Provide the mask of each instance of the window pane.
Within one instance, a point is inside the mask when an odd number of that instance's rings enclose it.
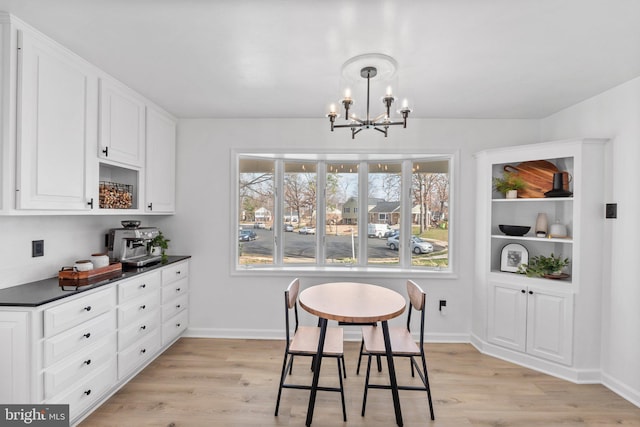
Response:
[[[273,264],[274,245],[273,232],[273,215],[275,203],[274,178],[275,161],[245,157],[240,157],[239,162],[239,216],[238,220],[239,236],[238,264]]]
[[[414,161],[412,169],[412,189],[411,193],[413,198],[411,247],[412,255],[411,262],[412,266],[449,268],[449,252],[448,248],[449,242],[449,164],[448,160],[430,161]]]
[[[358,222],[358,163],[327,163],[326,196],[325,202],[327,223],[326,227],[325,252],[327,263],[355,263],[358,256],[357,240]]]
[[[398,241],[397,231],[400,223],[401,213],[401,163],[377,162],[371,162],[368,166],[368,182],[369,202],[367,232],[368,237],[367,242],[368,263],[378,265],[399,265],[398,252]]]
[[[284,263],[315,263],[316,255],[316,243],[317,229],[316,212],[317,188],[317,169],[315,163],[285,162],[284,183],[283,233]]]

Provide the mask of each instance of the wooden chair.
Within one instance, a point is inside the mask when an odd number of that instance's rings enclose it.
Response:
[[[299,279],[294,279],[289,285],[284,294],[285,298],[285,309],[286,343],[281,376],[275,411],[275,416],[278,415],[282,389],[287,388],[310,390],[312,385],[285,384],[287,373],[292,374],[293,361],[295,356],[316,357],[320,333],[320,328],[316,326],[299,326],[297,304],[299,289]],[[344,366],[343,335],[343,329],[338,327],[328,327],[326,333],[323,354],[323,358],[333,358],[337,360],[339,383],[339,388],[331,387],[318,387],[318,390],[340,392],[343,415],[343,420],[347,422],[342,375],[346,378],[346,370]],[[289,314],[292,309],[294,313],[295,325],[293,337],[290,336],[290,323]]]
[[[390,327],[389,331],[393,356],[410,358],[411,374],[414,378],[416,370],[424,386],[409,386],[399,385],[398,390],[419,390],[427,392],[431,420],[435,420],[424,350],[424,331],[426,294],[415,282],[407,280],[407,290],[410,302],[407,313],[407,320],[406,327]],[[370,388],[385,389],[390,389],[389,385],[369,384],[372,355],[379,357],[386,355],[384,340],[381,327],[373,326],[366,326],[362,328],[363,340],[361,355],[368,355],[362,411],[362,416],[365,416],[367,393]],[[412,310],[421,311],[419,345],[413,339],[410,329]],[[415,360],[418,356],[421,360],[420,364]]]

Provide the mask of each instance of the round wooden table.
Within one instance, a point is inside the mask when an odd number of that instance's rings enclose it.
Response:
[[[306,427],[310,426],[312,421],[327,325],[328,320],[351,323],[368,323],[381,322],[387,356],[387,360],[397,425],[401,427],[403,424],[394,365],[387,321],[398,316],[403,313],[406,307],[406,301],[402,295],[392,290],[379,286],[369,284],[349,282],[333,282],[310,287],[302,291],[299,296],[300,306],[310,313],[318,316],[320,320],[320,335],[317,355],[315,359],[314,372],[306,421]]]

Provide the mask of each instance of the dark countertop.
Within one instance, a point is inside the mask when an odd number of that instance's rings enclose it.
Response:
[[[34,282],[27,283],[3,289],[0,289],[0,306],[11,306],[34,307],[42,305],[53,301],[71,296],[125,279],[133,277],[140,274],[149,272],[190,258],[190,256],[169,256],[166,264],[159,263],[145,267],[129,269],[128,267],[121,272],[117,272],[113,275],[107,275],[98,277],[93,281],[84,282],[82,286],[77,286],[75,280],[59,280],[57,276],[55,277]]]

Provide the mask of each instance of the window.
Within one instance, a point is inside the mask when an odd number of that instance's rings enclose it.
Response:
[[[233,153],[234,172],[238,184],[236,209],[233,227],[238,231],[238,245],[236,253],[236,271],[279,270],[331,271],[335,269],[354,268],[358,273],[451,272],[450,231],[453,154],[345,154]]]

